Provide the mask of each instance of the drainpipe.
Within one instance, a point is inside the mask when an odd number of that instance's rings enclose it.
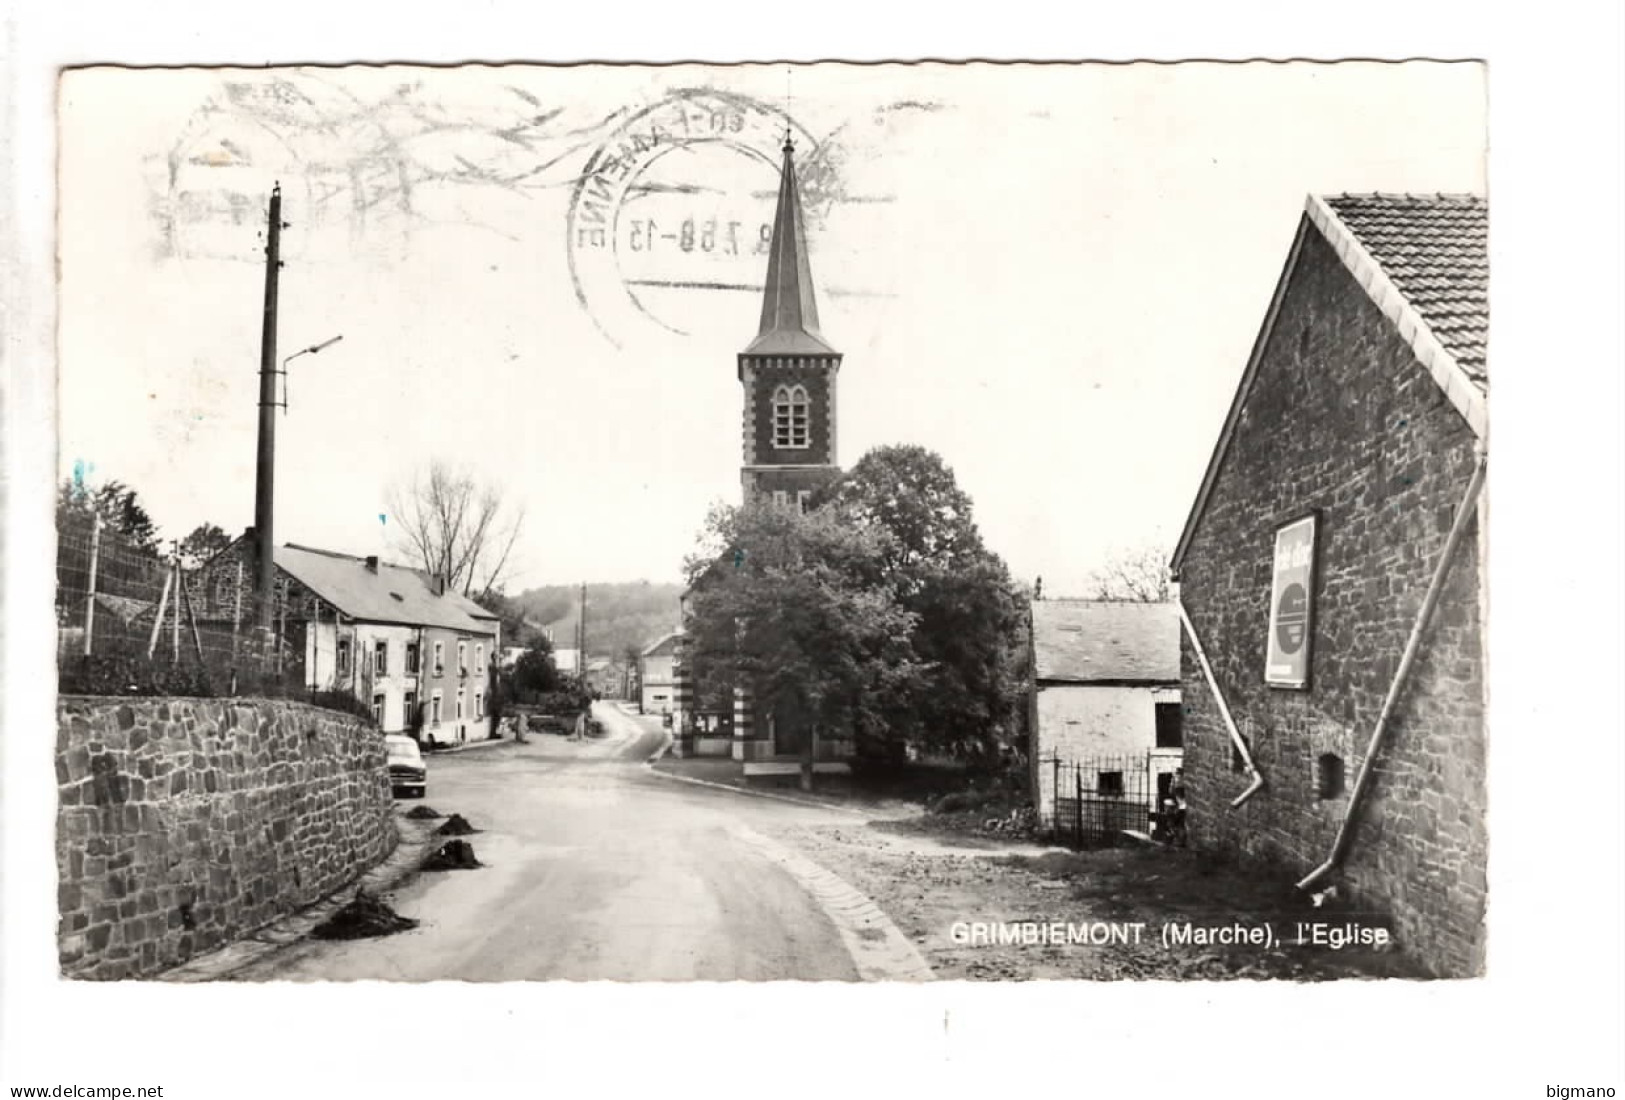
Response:
[[[1392,712],[1419,650],[1421,638],[1439,598],[1448,569],[1460,542],[1486,476],[1488,451],[1480,444],[1477,448],[1477,462],[1447,538],[1376,723],[1331,852],[1326,861],[1297,883],[1297,889],[1306,890],[1342,863],[1346,856],[1352,838],[1353,822],[1371,777],[1374,762],[1381,748]]]
[[[1238,731],[1206,656],[1182,601],[1176,598],[1175,605],[1178,610],[1181,623],[1196,655],[1206,681],[1217,704],[1232,742],[1252,777],[1252,783],[1230,804],[1232,809],[1239,807],[1264,787],[1264,779],[1251,757],[1250,751]]]

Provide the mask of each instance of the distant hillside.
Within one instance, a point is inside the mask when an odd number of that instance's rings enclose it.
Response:
[[[588,648],[590,653],[617,656],[631,645],[640,649],[676,627],[682,585],[641,582],[587,585]],[[530,619],[548,624],[556,648],[574,647],[580,596],[580,586],[550,585],[527,590],[514,599]]]

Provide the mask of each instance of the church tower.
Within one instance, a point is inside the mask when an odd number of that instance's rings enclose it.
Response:
[[[745,504],[764,498],[803,508],[814,490],[837,477],[837,374],[843,357],[828,344],[820,332],[800,198],[793,159],[794,144],[787,136],[771,241],[759,332],[738,358],[738,375],[743,388],[743,448],[741,476]]]

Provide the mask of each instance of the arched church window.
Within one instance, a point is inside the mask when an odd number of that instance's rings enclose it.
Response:
[[[773,443],[776,448],[805,448],[809,446],[809,399],[806,389],[799,384],[794,386],[781,385],[775,390],[773,398]]]

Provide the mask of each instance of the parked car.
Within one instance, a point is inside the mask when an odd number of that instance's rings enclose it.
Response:
[[[387,760],[392,791],[397,796],[421,798],[426,794],[427,769],[418,745],[412,738],[397,734],[389,734],[384,737],[387,754]]]

